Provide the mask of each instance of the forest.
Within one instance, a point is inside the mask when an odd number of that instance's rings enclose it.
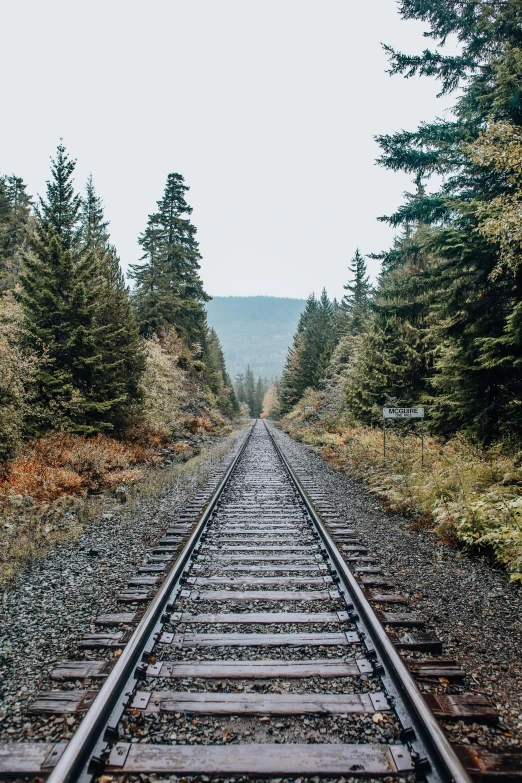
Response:
[[[319,299],[311,295],[301,316],[284,371],[279,395],[273,394],[265,415],[281,411],[285,427],[300,437],[324,447],[324,454],[338,465],[365,478],[393,510],[411,511],[435,526],[444,537],[477,547],[509,566],[515,579],[522,579],[522,451],[522,47],[522,6],[519,2],[464,3],[403,0],[398,4],[402,18],[426,23],[426,36],[435,45],[416,57],[387,47],[390,75],[431,77],[439,81],[441,95],[456,95],[451,116],[378,138],[381,167],[410,174],[414,187],[394,214],[379,218],[398,230],[393,246],[378,255],[382,270],[374,287],[368,280],[365,257],[357,250],[350,265],[343,301],[330,301],[325,290]],[[382,440],[382,409],[384,405],[422,405],[426,412],[428,474],[421,472],[419,441],[414,427],[396,433],[394,457],[383,467]],[[443,46],[450,35],[459,41],[459,54],[446,55]],[[315,410],[305,415],[304,405]]]
[[[20,176],[0,176],[0,501],[8,506],[22,495],[40,502],[52,502],[62,493],[73,494],[113,487],[132,478],[136,464],[157,461],[158,450],[182,455],[193,436],[220,430],[239,413],[239,405],[229,378],[217,333],[207,325],[205,305],[209,300],[199,274],[201,258],[183,176],[177,173],[168,174],[164,191],[138,240],[142,253],[140,262],[131,266],[132,290],[125,280],[116,248],[112,243],[102,201],[89,177],[82,195],[76,191],[74,180],[75,162],[60,143],[54,157],[45,196],[33,200]]]
[[[236,397],[239,403],[245,406],[244,413],[258,419],[263,411],[265,397],[269,389],[279,387],[279,379],[269,380],[265,377],[258,376],[257,380],[251,366],[247,365],[245,372],[237,375],[235,379],[235,389]]]
[[[295,331],[304,300],[272,296],[215,296],[206,305],[208,324],[216,329],[222,345],[229,374],[234,378],[245,371],[247,364],[251,367],[255,375],[270,378],[280,377],[283,370],[287,351]]]

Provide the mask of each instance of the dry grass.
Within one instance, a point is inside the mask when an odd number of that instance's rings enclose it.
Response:
[[[199,452],[187,441],[170,444],[169,455],[171,464],[165,465],[158,455],[158,447],[166,445],[163,437],[146,430],[136,432],[134,441],[120,442],[101,435],[91,439],[67,435],[58,435],[37,441],[28,448],[25,454],[12,463],[0,479],[0,581],[11,579],[32,561],[41,557],[60,542],[77,539],[87,524],[115,507],[130,517],[142,500],[163,495],[180,485],[196,490],[230,446],[221,439],[231,431],[222,428],[214,432],[219,441],[202,448]],[[208,432],[207,419],[197,424],[196,430]],[[121,498],[126,501],[123,507],[120,502]]]
[[[510,571],[512,580],[522,580],[522,460],[503,454],[501,446],[485,451],[474,446],[458,435],[444,444],[430,436],[425,438],[424,467],[421,463],[420,439],[417,434],[404,431],[387,431],[387,461],[383,464],[383,430],[355,424],[347,415],[326,417],[318,422],[316,413],[303,414],[303,402],[282,421],[283,428],[297,439],[320,448],[324,458],[336,469],[363,480],[390,511],[409,514],[419,523],[430,528],[448,543],[478,550]],[[319,409],[321,396],[316,393],[304,402]]]
[[[121,442],[103,435],[90,439],[68,434],[58,434],[33,442],[24,453],[9,465],[0,481],[0,508],[13,494],[31,498],[37,503],[49,503],[64,495],[76,496],[111,489],[121,483],[131,483],[140,477],[140,470],[135,466],[156,461],[154,442],[149,446],[134,442]]]

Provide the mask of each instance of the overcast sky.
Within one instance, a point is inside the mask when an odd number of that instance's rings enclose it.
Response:
[[[88,0],[29,0],[1,3],[2,121],[0,127],[0,172],[22,176],[32,194],[43,193],[52,155],[61,136],[77,163],[76,182],[80,189],[91,171],[99,195],[103,198],[113,238],[125,266],[140,257],[136,239],[162,192],[166,175],[174,170],[184,175],[203,256],[202,275],[209,294],[304,296],[325,286],[332,295],[341,296],[347,265],[357,245],[365,255],[389,247],[394,232],[375,218],[393,211],[411,185],[408,177],[385,171],[374,164],[379,151],[372,136],[415,126],[442,113],[451,102],[437,99],[434,81],[388,77],[381,41],[412,53],[426,47],[421,24],[400,21],[395,0],[147,0]]]

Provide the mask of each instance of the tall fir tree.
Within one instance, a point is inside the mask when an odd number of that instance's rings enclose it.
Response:
[[[30,434],[41,434],[56,429],[88,434],[111,430],[110,412],[120,401],[119,395],[99,394],[99,380],[107,370],[100,347],[106,328],[95,322],[101,283],[91,253],[84,252],[81,245],[80,198],[74,191],[73,177],[75,162],[69,159],[61,143],[52,164],[52,178],[47,184],[47,198],[41,199],[34,231],[30,234],[24,260],[19,299],[23,307],[25,332],[28,343],[41,359],[36,380],[35,403],[32,416],[26,424]]]
[[[361,334],[365,329],[370,311],[372,292],[372,287],[370,283],[365,259],[357,248],[355,254],[350,264],[349,269],[352,278],[344,287],[346,292],[341,303],[341,309],[346,321],[345,330],[353,335]]]
[[[240,404],[246,402],[245,391],[245,381],[243,373],[239,373],[235,379],[235,391],[237,399]]]
[[[265,393],[265,385],[262,378],[260,376],[256,382],[255,393],[255,405],[253,415],[256,418],[260,418],[263,407],[263,401]]]
[[[218,335],[214,329],[210,328],[207,335],[203,356],[205,365],[204,376],[206,382],[215,396],[217,406],[222,413],[229,418],[233,418],[239,411],[239,404],[235,393],[226,369],[224,356]]]
[[[252,370],[249,365],[248,365],[244,375],[244,387],[245,401],[250,411],[251,416],[254,416],[256,401],[255,378]]]
[[[89,175],[86,185],[85,191],[85,195],[81,203],[81,240],[84,247],[88,250],[104,251],[109,247],[110,239],[108,228],[109,222],[105,220],[103,204],[100,198],[97,196],[93,181],[92,175]]]
[[[286,413],[296,404],[307,388],[319,389],[327,376],[330,361],[339,337],[339,326],[336,309],[324,289],[319,300],[312,294],[308,299],[305,309],[300,317],[292,348],[289,353],[281,382],[281,412]]]
[[[64,251],[72,251],[79,247],[81,240],[81,225],[79,220],[82,203],[81,196],[75,192],[73,175],[76,165],[76,161],[69,158],[64,146],[61,142],[57,148],[56,158],[51,161],[51,178],[46,185],[46,199],[39,198],[39,209],[41,222],[47,231],[56,233]]]
[[[449,56],[438,48],[411,57],[386,47],[391,59],[390,73],[432,75],[440,81],[443,94],[459,89],[451,119],[421,124],[417,131],[406,131],[378,138],[382,149],[381,164],[392,170],[401,170],[413,175],[418,185],[436,173],[444,178],[439,190],[430,194],[420,187],[388,221],[395,226],[422,223],[427,227],[423,248],[433,261],[429,275],[433,299],[430,311],[432,338],[436,346],[429,422],[436,431],[447,435],[461,428],[485,443],[500,437],[522,437],[520,366],[522,359],[522,344],[513,331],[522,294],[522,277],[519,270],[501,271],[501,245],[483,229],[490,205],[514,188],[507,177],[474,153],[475,145],[483,137],[491,123],[501,121],[515,128],[522,126],[522,8],[518,3],[491,2],[462,3],[452,0],[426,4],[425,0],[400,0],[399,10],[403,18],[428,22],[427,36],[442,45],[451,34],[460,40],[460,53]]]
[[[26,191],[26,186],[21,178],[11,174],[11,176],[0,176],[0,292],[14,287],[19,279],[22,263],[22,252],[30,219],[32,202]]]
[[[367,423],[381,423],[382,407],[390,398],[401,405],[413,405],[429,402],[431,394],[429,383],[433,375],[435,349],[436,344],[430,328],[432,324],[431,308],[433,301],[431,276],[433,263],[424,246],[424,241],[428,232],[421,226],[413,232],[408,231],[396,241],[391,251],[381,255],[383,266],[366,331],[354,338],[343,371],[348,407],[361,420]]]
[[[168,321],[166,315],[170,308],[169,303],[171,295],[168,275],[162,258],[161,243],[162,230],[159,221],[159,216],[155,214],[149,216],[147,227],[141,236],[139,242],[144,252],[141,258],[141,264],[129,265],[130,272],[129,276],[135,281],[135,287],[133,293],[133,300],[141,333],[146,336],[159,335]]]
[[[82,202],[81,222],[82,250],[90,259],[98,284],[98,296],[96,301],[95,322],[99,330],[98,342],[104,368],[104,372],[94,379],[96,396],[101,400],[113,401],[112,407],[107,413],[107,423],[120,433],[139,418],[141,413],[142,399],[140,382],[145,368],[144,348],[116,250],[111,244],[102,201],[97,195],[91,175],[87,181],[85,197]]]
[[[135,300],[140,326],[144,334],[158,333],[165,323],[172,325],[190,344],[203,343],[206,335],[206,318],[204,305],[209,299],[203,288],[199,273],[201,256],[196,238],[196,229],[189,219],[193,209],[186,203],[185,194],[189,190],[180,174],[172,173],[168,175],[163,198],[157,202],[158,211],[150,216],[146,230],[139,240],[144,250],[141,265],[131,265],[131,276],[135,281]]]

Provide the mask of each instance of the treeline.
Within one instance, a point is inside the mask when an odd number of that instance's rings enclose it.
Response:
[[[225,368],[223,354],[216,332],[207,328],[204,306],[208,299],[199,276],[199,250],[185,197],[187,189],[180,174],[169,174],[164,194],[139,241],[144,251],[141,263],[131,267],[136,286],[132,292],[127,287],[116,250],[110,238],[102,204],[89,177],[83,197],[75,191],[73,176],[75,165],[61,144],[53,161],[45,197],[33,202],[20,177],[0,176],[0,461],[15,456],[24,440],[63,431],[88,436],[98,433],[126,435],[143,423],[169,430],[179,370],[189,369],[206,394],[210,405],[214,404],[227,416],[235,415],[239,406]]]
[[[440,1],[427,4],[422,0],[404,0],[398,5],[403,18],[428,22],[427,36],[442,45],[449,34],[459,37],[461,54],[447,56],[437,48],[414,57],[388,49],[392,74],[435,76],[445,94],[458,91],[451,117],[422,125],[415,131],[404,131],[377,138],[382,151],[379,163],[389,169],[411,173],[416,187],[396,213],[382,219],[398,229],[398,237],[391,249],[379,255],[383,267],[374,292],[362,286],[365,259],[353,261],[362,271],[352,277],[347,321],[340,305],[310,299],[301,321],[283,378],[282,405],[287,411],[307,386],[318,388],[337,375],[343,382],[346,406],[362,423],[379,422],[381,407],[386,402],[427,405],[431,430],[445,437],[462,430],[483,445],[496,440],[519,443],[522,429],[522,6],[510,3]],[[438,189],[429,190],[430,179],[435,174],[443,180]]]
[[[304,310],[301,315],[291,349],[289,351],[279,391],[281,414],[288,413],[301,398],[308,388],[317,389],[323,388],[327,380],[342,371],[350,355],[350,347],[366,328],[372,303],[373,290],[369,282],[364,258],[357,249],[350,266],[352,278],[344,287],[346,292],[341,301],[330,300],[325,289],[318,299],[313,293],[308,299]]]
[[[257,380],[249,364],[244,373],[240,373],[235,380],[235,388],[236,396],[239,402],[246,405],[248,409],[249,415],[255,418],[259,418],[263,410],[263,402],[265,395],[271,384],[266,378],[258,377]]]

